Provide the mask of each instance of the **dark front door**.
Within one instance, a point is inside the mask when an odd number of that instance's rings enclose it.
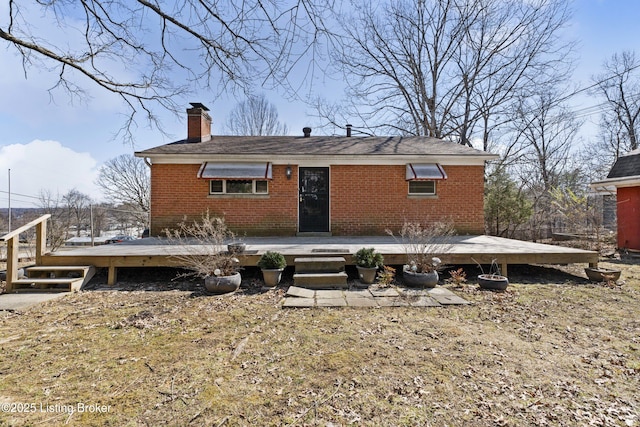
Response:
[[[329,168],[315,167],[299,168],[299,232],[329,232]]]

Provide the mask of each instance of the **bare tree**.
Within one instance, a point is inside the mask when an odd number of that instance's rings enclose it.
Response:
[[[93,226],[92,228],[94,237],[102,236],[103,231],[108,231],[112,217],[110,213],[113,208],[113,205],[106,203],[100,203],[98,204],[92,205],[91,209],[92,211],[92,215]]]
[[[571,148],[575,145],[577,132],[581,124],[569,108],[558,101],[563,98],[562,94],[551,89],[536,95],[521,99],[514,118],[512,122],[514,139],[520,148],[521,157],[518,165],[521,179],[532,186],[539,186],[543,192],[547,192],[559,184],[559,180],[563,173],[570,168],[569,155]]]
[[[580,154],[580,161],[583,166],[583,170],[589,177],[590,182],[596,181],[604,179],[619,156],[624,154],[630,150],[627,134],[624,128],[618,119],[609,113],[605,113],[600,116],[599,130],[594,140],[584,146]]]
[[[533,214],[530,221],[533,239],[546,237],[546,231],[552,229],[552,214],[554,210],[550,194],[555,187],[575,188],[578,184],[576,169],[578,165],[570,162],[570,153],[576,142],[577,131],[581,125],[573,112],[561,101],[566,98],[563,92],[552,88],[543,88],[540,93],[521,98],[511,123],[515,149],[518,153],[518,160],[511,165],[513,172],[524,186],[527,195],[533,204]]]
[[[571,17],[566,1],[560,0],[423,0],[414,1],[396,0],[377,5],[353,2],[353,9],[358,11],[356,16],[349,16],[342,21],[346,35],[341,50],[332,58],[340,67],[348,84],[348,99],[341,113],[343,121],[355,116],[368,123],[368,132],[422,135],[451,139],[470,146],[472,138],[480,137],[485,150],[489,143],[491,130],[506,120],[505,113],[518,93],[560,78],[570,69],[567,59],[572,44],[559,42],[560,31]],[[319,111],[321,116],[331,119],[325,111]]]
[[[106,199],[116,205],[125,205],[129,216],[133,216],[135,220],[144,224],[148,224],[148,214],[150,210],[150,174],[148,166],[145,164],[143,159],[127,154],[123,154],[108,161],[100,168],[96,183],[103,190]]]
[[[516,232],[520,226],[529,220],[533,212],[532,208],[532,204],[523,191],[522,185],[518,186],[513,178],[508,174],[504,168],[498,168],[493,174],[489,176],[486,184],[484,209],[485,213],[485,227],[487,232],[492,235],[513,238]]]
[[[276,107],[268,101],[264,94],[260,95],[250,96],[245,100],[238,103],[231,111],[225,126],[226,131],[232,135],[248,135],[252,136],[269,135],[285,135],[289,132],[286,124],[282,124],[278,119],[278,113]]]
[[[325,31],[324,14],[332,6],[333,0],[251,0],[241,1],[213,0],[185,0],[166,2],[145,0],[39,1],[25,1],[9,0],[0,24],[0,40],[21,57],[25,76],[32,70],[52,70],[59,76],[53,89],[61,89],[76,97],[85,98],[84,88],[89,83],[118,96],[128,108],[129,115],[121,130],[123,138],[131,140],[136,118],[140,113],[151,124],[160,127],[156,114],[158,108],[179,112],[182,102],[181,97],[202,88],[222,90],[239,88],[245,90],[256,84],[286,85],[290,83],[289,76],[305,58],[313,58]]]
[[[626,51],[619,54],[615,54],[603,64],[604,72],[594,77],[596,88],[595,93],[604,97],[608,106],[602,117],[601,124],[605,144],[609,146],[608,153],[615,153],[616,159],[619,154],[639,148],[640,128],[640,61],[633,52]]]
[[[43,214],[50,214],[51,216],[47,225],[47,240],[52,252],[61,247],[67,239],[67,234],[71,224],[69,216],[65,215],[65,210],[62,205],[62,197],[58,194],[53,194],[50,190],[42,189],[39,194],[39,206]]]
[[[76,228],[76,236],[80,236],[80,231],[89,227],[90,227],[90,216],[91,200],[89,196],[75,189],[72,189],[62,196],[62,201],[69,223]]]

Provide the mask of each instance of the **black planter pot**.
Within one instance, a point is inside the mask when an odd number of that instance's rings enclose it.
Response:
[[[439,277],[438,273],[434,271],[427,273],[419,273],[413,272],[407,269],[403,269],[403,278],[405,285],[409,287],[420,288],[435,288],[438,283]]]
[[[478,276],[478,283],[482,289],[503,291],[507,289],[508,283],[508,278],[503,276],[498,275],[486,274],[482,274]]]

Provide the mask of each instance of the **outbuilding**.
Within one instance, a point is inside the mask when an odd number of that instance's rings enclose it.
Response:
[[[625,155],[619,157],[610,171],[606,179],[591,184],[591,187],[597,190],[606,190],[615,191],[617,198],[617,242],[618,248],[630,250],[640,251],[640,149],[636,149]]]
[[[186,217],[190,220],[198,219],[207,209],[213,215],[222,216],[235,232],[246,236],[341,235],[384,235],[387,229],[397,231],[405,221],[420,222],[451,221],[460,234],[484,234],[484,178],[485,162],[498,156],[455,143],[428,137],[390,137],[352,136],[352,128],[347,124],[345,136],[313,136],[311,128],[305,128],[300,136],[211,136],[211,119],[207,106],[194,102],[187,110],[188,121],[187,138],[135,153],[146,160],[151,168],[151,235],[161,235],[164,229],[173,227]]]

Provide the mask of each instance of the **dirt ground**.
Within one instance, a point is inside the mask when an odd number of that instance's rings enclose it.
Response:
[[[640,266],[637,260],[602,262],[602,266],[623,269],[619,283],[589,283],[581,266],[510,266],[508,291],[497,293],[479,290],[473,278],[479,273],[475,267],[464,266],[470,281],[462,286],[443,285],[473,304],[438,308],[375,308],[282,309],[280,305],[287,286],[291,284],[291,271],[277,289],[263,292],[258,270],[244,270],[242,290],[226,296],[207,296],[197,281],[174,280],[175,270],[122,269],[116,289],[106,286],[106,275],[98,274],[87,290],[20,312],[0,312],[0,425],[185,426],[189,425],[238,426],[350,426],[502,426],[556,425],[640,426]]]

